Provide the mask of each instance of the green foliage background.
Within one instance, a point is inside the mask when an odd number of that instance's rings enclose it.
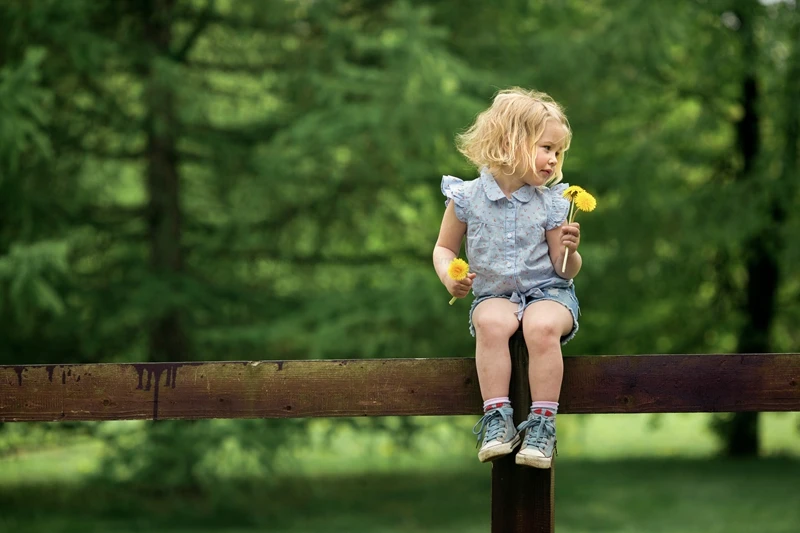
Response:
[[[799,258],[797,205],[800,60],[797,3],[747,0],[642,1],[518,0],[439,2],[416,0],[72,0],[0,2],[0,338],[0,364],[185,360],[470,356],[475,342],[467,332],[466,304],[445,305],[449,297],[433,273],[430,257],[443,209],[440,175],[475,176],[452,142],[500,88],[517,85],[546,91],[565,106],[575,134],[565,167],[566,181],[584,186],[597,196],[600,207],[582,221],[584,267],[576,283],[582,306],[581,334],[565,349],[567,355],[736,352],[743,349],[786,352],[800,348],[800,285],[792,273]],[[152,462],[138,465],[121,443],[111,467],[136,463],[142,478],[175,467],[177,484],[192,483],[191,466],[224,444],[221,434],[239,435],[243,446],[268,453],[269,425],[205,426],[187,422],[149,433]],[[768,322],[754,333],[753,316],[761,316],[748,295],[771,292]],[[766,276],[754,266],[762,257],[776,268]],[[191,454],[171,443],[192,441]],[[755,123],[757,138],[743,135]],[[747,96],[748,79],[759,91]]]

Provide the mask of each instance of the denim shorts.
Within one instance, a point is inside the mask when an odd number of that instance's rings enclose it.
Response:
[[[578,318],[580,314],[579,302],[575,293],[574,286],[570,285],[569,287],[558,287],[546,288],[541,290],[541,295],[536,296],[526,297],[525,308],[535,302],[543,300],[551,300],[559,303],[565,306],[569,311],[573,319],[573,326],[570,332],[561,338],[561,344],[564,345],[574,337],[579,328]],[[500,298],[511,299],[511,295],[486,295],[484,296],[476,297],[471,306],[469,313],[469,329],[472,336],[475,337],[475,330],[472,318],[475,307],[481,302],[490,298]]]

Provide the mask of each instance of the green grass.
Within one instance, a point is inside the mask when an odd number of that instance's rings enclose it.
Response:
[[[312,478],[287,479],[269,490],[256,487],[226,488],[223,495],[178,494],[123,491],[110,487],[29,487],[1,493],[6,505],[0,521],[0,530],[19,533],[120,532],[148,531],[154,533],[214,532],[225,533],[263,532],[288,533],[310,532],[395,533],[405,532],[460,533],[489,532],[490,466],[465,464],[463,472],[320,476]],[[800,518],[800,462],[786,458],[739,462],[699,459],[641,459],[632,461],[559,460],[557,465],[556,514],[559,533],[599,532],[764,533],[796,533]]]
[[[26,453],[0,460],[0,532],[18,533],[117,532],[186,533],[307,532],[398,533],[403,532],[462,533],[489,532],[491,467],[477,462],[470,432],[475,417],[455,417],[446,424],[438,418],[419,419],[423,427],[408,450],[398,445],[391,433],[361,433],[326,418],[316,421],[307,443],[280,457],[277,478],[217,483],[212,490],[178,494],[161,488],[157,478],[143,488],[87,482],[102,458],[103,446],[90,441],[64,447]],[[556,473],[556,516],[558,533],[598,532],[709,533],[797,533],[800,520],[800,439],[796,429],[800,414],[765,414],[761,426],[766,459],[734,461],[713,458],[717,443],[707,429],[707,415],[649,415],[562,416],[559,420],[559,455]]]
[[[465,459],[475,455],[475,443],[471,430],[478,417],[451,417],[445,424],[440,417],[419,418],[423,429],[414,441],[416,453],[405,453],[390,434],[382,433],[364,435],[347,426],[338,425],[335,419],[316,420],[307,445],[281,458],[292,473],[315,474],[323,473],[390,472],[427,469],[433,466],[439,469],[461,468]],[[663,457],[706,458],[718,455],[719,443],[709,428],[710,415],[698,413],[649,415],[563,415],[558,418],[559,450],[562,457],[600,460]],[[760,418],[763,456],[800,456],[800,413],[764,413]]]

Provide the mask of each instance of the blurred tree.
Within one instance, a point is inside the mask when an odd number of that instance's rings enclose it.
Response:
[[[179,167],[180,162],[178,150],[179,132],[174,85],[175,79],[162,73],[162,63],[179,62],[184,59],[207,24],[207,17],[200,16],[189,33],[177,45],[177,49],[173,52],[174,33],[172,19],[176,4],[175,0],[155,0],[138,3],[145,54],[134,56],[133,71],[142,77],[145,118],[144,116],[147,203],[146,220],[152,272],[166,280],[179,279],[183,269],[180,196],[181,182]],[[181,308],[171,308],[150,319],[149,355],[151,360],[171,360],[184,361],[189,356],[181,316]],[[208,0],[207,11],[212,10],[213,0]]]
[[[768,197],[765,202],[757,207],[766,211],[760,218],[758,226],[746,237],[742,247],[747,278],[744,298],[742,302],[743,323],[737,339],[737,351],[741,353],[768,353],[770,349],[770,333],[776,309],[774,303],[779,281],[777,263],[781,248],[781,240],[772,238],[783,220],[777,220],[778,214],[773,207],[775,203],[774,194],[769,187],[765,187]],[[742,186],[754,189],[763,187],[759,182],[763,175],[757,168],[762,146],[759,74],[757,70],[760,46],[756,38],[756,25],[760,16],[761,6],[757,0],[739,0],[733,7],[733,11],[729,12],[730,24],[739,35],[742,70],[740,105],[743,111],[736,122],[736,146],[740,163],[737,179]],[[715,426],[725,439],[726,452],[733,456],[758,456],[759,443],[758,430],[758,413],[738,413],[725,417],[718,417]]]
[[[739,37],[743,68],[740,103],[743,111],[736,123],[736,147],[741,161],[737,181],[749,190],[762,190],[751,206],[760,212],[759,221],[745,239],[742,248],[747,281],[741,304],[744,318],[737,340],[737,351],[741,353],[768,353],[777,349],[773,338],[778,310],[777,300],[783,276],[779,267],[781,257],[787,253],[786,224],[789,211],[786,200],[796,195],[799,119],[797,102],[799,77],[798,73],[797,7],[787,4],[783,13],[788,21],[788,59],[778,72],[784,72],[785,96],[778,93],[774,95],[783,105],[783,117],[775,117],[772,127],[780,132],[776,137],[776,149],[763,153],[762,115],[768,108],[762,102],[762,87],[766,82],[758,71],[763,47],[770,45],[757,40],[756,33],[759,25],[767,25],[765,8],[757,0],[739,0],[729,14]],[[758,413],[740,413],[717,418],[715,426],[725,438],[726,453],[733,456],[753,456],[759,453]],[[782,163],[771,171],[767,166],[770,156]]]
[[[4,341],[0,347],[0,357],[11,361],[43,352],[50,354],[54,361],[81,360],[81,354],[76,344],[76,333],[63,325],[71,321],[68,312],[68,292],[70,287],[68,257],[74,241],[67,220],[78,204],[77,179],[70,173],[76,169],[73,162],[63,158],[62,149],[53,142],[55,91],[47,84],[46,49],[40,42],[25,47],[26,31],[44,24],[43,17],[31,13],[22,3],[11,3],[0,6],[0,55],[2,59],[0,66],[0,328]],[[54,173],[64,178],[50,181]]]
[[[430,334],[427,311],[448,298],[428,281],[430,246],[418,214],[428,196],[422,179],[443,155],[452,154],[453,111],[468,116],[475,107],[457,91],[470,77],[468,69],[439,46],[444,34],[428,22],[428,10],[404,3],[191,2],[187,1],[40,3],[14,4],[8,14],[10,49],[46,48],[41,88],[54,97],[43,138],[56,147],[63,169],[54,163],[37,174],[46,184],[68,175],[74,182],[74,204],[67,209],[67,195],[36,194],[54,204],[70,248],[60,247],[65,285],[43,294],[66,302],[53,323],[55,333],[43,332],[40,315],[28,319],[38,334],[22,331],[19,345],[5,352],[6,362],[106,361],[407,355],[438,355],[442,348]],[[170,424],[170,431],[154,430],[147,461],[120,454],[115,458],[145,478],[155,465],[172,465],[178,478],[190,483],[191,464],[204,452],[177,445],[196,431],[191,424]],[[24,276],[12,250],[4,259],[9,276]],[[208,452],[220,442],[210,438],[197,445]],[[13,332],[21,321],[10,320],[1,326]],[[411,306],[404,294],[415,294],[420,304]],[[25,235],[13,234],[9,243],[25,242]],[[19,171],[7,183],[23,184]],[[56,236],[52,224],[41,233]]]
[[[791,239],[760,239],[779,223],[790,236],[800,223],[784,202],[797,200],[792,168],[792,108],[797,89],[794,3],[729,0],[670,3],[500,0],[496,2],[369,1],[219,0],[37,0],[0,3],[0,308],[1,358],[10,363],[200,359],[320,358],[471,355],[475,344],[467,332],[466,301],[452,307],[429,262],[444,203],[438,184],[441,174],[476,175],[452,146],[455,132],[466,127],[499,88],[517,84],[547,91],[566,106],[576,135],[565,166],[567,181],[583,185],[598,195],[599,208],[583,223],[585,266],[576,283],[582,303],[581,333],[566,349],[567,354],[719,352],[756,349],[744,343],[771,334],[771,350],[791,351],[800,344],[796,329],[799,282],[780,274],[800,258],[800,247]],[[763,308],[747,294],[774,298]]]

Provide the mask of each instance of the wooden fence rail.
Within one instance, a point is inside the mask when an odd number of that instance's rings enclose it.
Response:
[[[150,419],[283,418],[402,415],[455,415],[480,413],[482,405],[473,358],[446,359],[402,359],[164,363],[0,366],[0,422]],[[786,411],[800,410],[800,354],[750,354],[746,355],[672,355],[565,357],[565,373],[559,413],[616,413]]]
[[[482,405],[474,363],[473,358],[403,359],[106,364],[0,366],[0,422],[154,419],[277,418],[406,415],[445,415],[480,414]],[[559,413],[578,413],[737,412],[748,411],[800,411],[800,354],[664,355],[565,357],[565,370]],[[513,454],[492,464],[492,533],[552,532],[554,528],[554,469],[540,470],[514,465]],[[511,398],[515,405],[528,406],[527,353],[519,334],[511,340],[513,367]],[[527,415],[524,407],[515,411],[518,423]]]

